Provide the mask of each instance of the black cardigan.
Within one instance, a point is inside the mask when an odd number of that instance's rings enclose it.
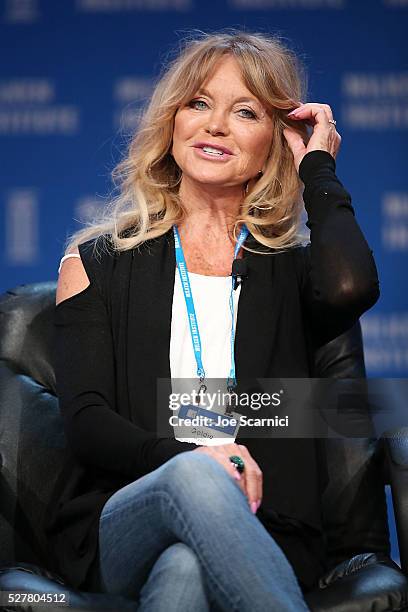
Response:
[[[93,251],[94,239],[81,244],[78,249],[91,284],[86,289],[62,302],[55,308],[55,369],[58,395],[68,441],[66,465],[57,483],[49,509],[47,525],[52,566],[75,587],[98,589],[98,520],[102,507],[115,491],[159,466],[178,453],[191,450],[195,445],[155,436],[156,377],[170,378],[169,354],[172,302],[176,266],[173,235],[171,230],[158,238],[147,242],[137,249],[115,254],[111,249]],[[248,277],[242,286],[238,309],[235,345],[237,379],[258,378],[299,378],[312,376],[313,349],[349,328],[362,313],[375,303],[379,295],[377,274],[372,254],[355,219],[349,196],[335,175],[335,161],[328,152],[314,151],[306,155],[300,166],[300,176],[305,185],[304,197],[312,243],[269,256],[244,253],[248,266]],[[236,441],[245,444],[264,472],[264,497],[258,516],[286,553],[303,587],[310,587],[324,570],[324,536],[322,532],[320,500],[326,481],[314,439],[243,439]],[[251,238],[247,244],[254,247],[258,244]]]

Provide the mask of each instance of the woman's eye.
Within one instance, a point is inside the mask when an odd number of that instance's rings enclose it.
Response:
[[[242,113],[249,113],[245,115],[242,115],[246,118],[250,118],[254,119],[256,118],[256,114],[251,110],[246,108],[243,108],[238,111],[238,112]]]
[[[192,99],[188,104],[189,107],[198,110],[204,110],[208,107],[207,103],[203,100],[197,99]],[[254,111],[251,110],[247,108],[243,108],[236,111],[239,113],[244,113],[242,117],[250,119],[256,119],[257,117]]]
[[[192,100],[188,103],[191,108],[195,108],[199,110],[200,110],[207,106],[206,102],[202,101],[204,100],[200,100],[194,99],[196,100]],[[203,106],[199,106],[197,105],[205,105]]]

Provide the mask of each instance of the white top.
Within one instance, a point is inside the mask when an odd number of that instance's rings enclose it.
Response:
[[[231,277],[206,276],[188,272],[201,342],[202,359],[205,375],[206,392],[215,395],[227,393],[226,383],[231,369],[231,313],[229,301],[231,288]],[[197,366],[193,349],[184,295],[178,270],[176,268],[172,312],[170,351],[170,361],[172,394],[199,392],[199,381],[197,375]],[[211,431],[212,438],[201,436],[196,430],[204,431],[202,427],[198,427],[194,430],[190,426],[179,440],[202,445],[215,445],[233,443],[235,439],[222,437],[222,433]],[[234,311],[234,331],[236,326],[238,304],[241,288],[240,284],[233,293]],[[222,405],[215,403],[213,409],[223,413]]]
[[[231,348],[230,344],[231,326],[231,315],[229,301],[231,286],[231,277],[207,276],[189,272],[189,277],[201,341],[202,361],[205,372],[207,378],[227,378],[229,374],[231,365]],[[170,354],[171,377],[175,379],[180,378],[197,378],[197,366],[193,349],[185,300],[178,271],[176,268],[172,312]],[[234,330],[236,323],[238,302],[240,293],[240,286],[233,292],[234,308]]]

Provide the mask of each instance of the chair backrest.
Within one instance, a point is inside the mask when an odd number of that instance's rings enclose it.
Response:
[[[56,282],[50,282],[31,285],[22,285],[5,293],[0,299],[0,457],[1,464],[0,481],[0,536],[2,544],[0,548],[0,564],[5,565],[17,561],[25,561],[47,565],[45,538],[42,530],[45,509],[63,462],[65,439],[55,391],[55,380],[51,356],[54,329],[53,322]]]
[[[321,441],[323,449],[322,456],[325,462],[328,475],[328,485],[323,496],[323,516],[330,568],[360,553],[379,552],[390,555],[390,546],[386,503],[384,487],[387,479],[385,471],[385,451],[382,441],[373,437],[348,437],[328,438]],[[360,322],[354,327],[318,349],[315,354],[315,376],[321,378],[342,379],[336,381],[336,394],[350,399],[351,404],[363,389],[366,375]],[[368,400],[362,396],[365,408],[369,410]]]
[[[55,482],[62,468],[66,442],[59,410],[52,361],[53,327],[56,282],[17,286],[0,297],[0,536],[2,544],[0,548],[0,566],[25,561],[47,566],[45,539],[42,529],[45,511]],[[382,468],[383,462],[381,445],[374,439],[330,439],[322,441],[322,461],[326,461],[329,483],[323,499],[323,509],[329,554],[331,565],[362,552],[389,552],[389,544]],[[360,378],[365,376],[360,325],[317,350],[315,357],[315,377]]]

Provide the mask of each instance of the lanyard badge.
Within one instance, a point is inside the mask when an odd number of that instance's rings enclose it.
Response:
[[[188,272],[178,230],[176,224],[173,227],[176,261],[185,300],[193,350],[197,366],[197,374],[200,384],[199,393],[205,392],[207,388],[205,381],[205,372],[202,360],[202,356],[201,341]],[[231,366],[227,382],[227,389],[230,394],[236,386],[236,380],[234,350],[234,340],[235,336],[234,321],[234,307],[233,294],[235,279],[231,274],[231,287],[229,299],[229,304],[231,315],[231,333],[230,337],[231,357]],[[241,230],[234,251],[234,260],[235,260],[242,245],[250,232],[244,224]],[[228,405],[225,414],[231,414]]]

